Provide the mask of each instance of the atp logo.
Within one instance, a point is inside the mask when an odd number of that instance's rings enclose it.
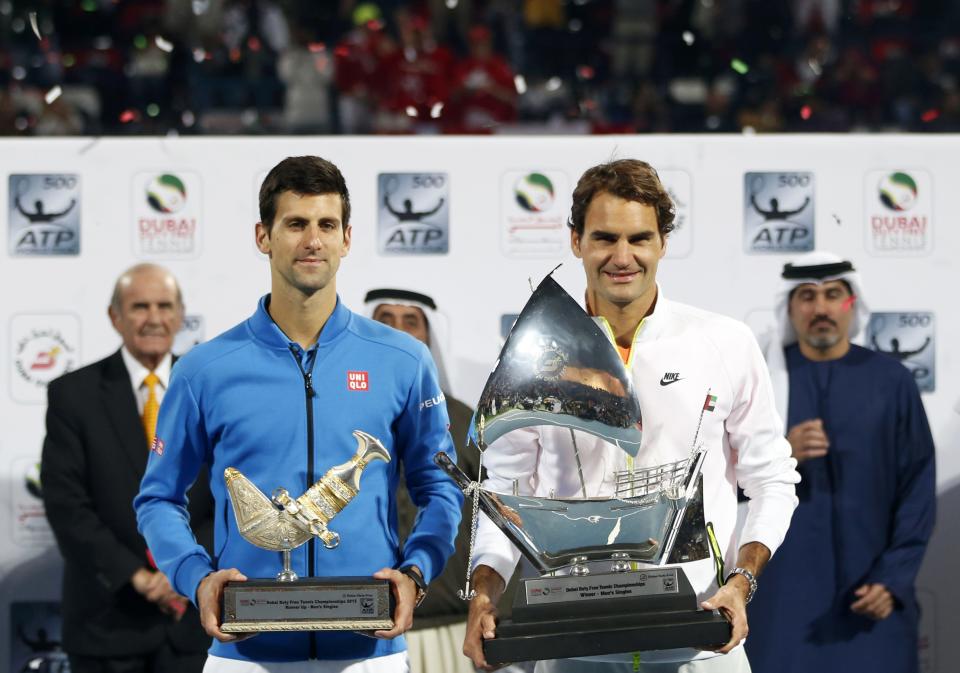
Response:
[[[765,173],[751,172],[744,175],[744,224],[745,248],[748,253],[761,252],[787,252],[808,251],[814,249],[814,175],[808,172],[773,172]]]
[[[9,176],[9,248],[12,255],[22,256],[35,255],[78,255],[80,250],[80,180],[77,174],[45,174],[39,175],[17,174]]]

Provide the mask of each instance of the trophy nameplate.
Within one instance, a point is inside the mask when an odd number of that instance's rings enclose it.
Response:
[[[472,481],[441,451],[434,460],[474,502],[474,512],[481,510],[497,525],[541,576],[523,581],[514,598],[512,618],[498,621],[495,638],[482,640],[486,661],[493,666],[516,661],[584,657],[650,650],[682,648],[715,649],[730,640],[731,626],[718,611],[702,610],[683,568],[674,564],[709,558],[710,552],[703,512],[701,471],[707,451],[697,444],[699,424],[688,457],[671,463],[627,469],[613,474],[614,493],[607,497],[587,497],[574,430],[588,433],[618,447],[631,458],[641,459],[641,410],[629,372],[605,331],[548,275],[534,292],[515,323],[481,395],[470,433],[480,450],[510,451],[510,444],[487,445],[512,430],[535,426],[565,427],[571,431],[570,468],[580,470],[580,498],[521,494],[515,479],[513,493],[494,492]],[[462,597],[472,597],[468,581]]]
[[[390,461],[389,452],[375,437],[358,430],[353,433],[358,445],[356,454],[347,462],[332,468],[303,494],[294,500],[285,489],[276,489],[270,499],[236,468],[226,468],[225,479],[240,534],[249,542],[264,549],[282,552],[283,568],[274,579],[255,579],[242,582],[228,582],[224,587],[221,603],[221,632],[240,633],[268,631],[389,630],[395,625],[392,618],[395,602],[389,581],[365,577],[298,577],[291,567],[291,551],[316,537],[330,550],[339,545],[340,535],[327,527],[330,521],[359,494],[361,473],[372,460]]]
[[[222,631],[227,633],[273,631],[330,630],[388,630],[393,628],[392,616],[395,604],[389,581],[358,577],[300,579],[294,583],[282,584],[274,580],[257,580],[229,583],[224,590]]]

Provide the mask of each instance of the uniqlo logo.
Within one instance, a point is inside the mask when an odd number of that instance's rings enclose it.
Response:
[[[367,371],[348,371],[348,378],[347,382],[349,391],[369,391],[369,376]]]

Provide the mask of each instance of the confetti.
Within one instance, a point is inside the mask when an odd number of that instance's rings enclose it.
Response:
[[[405,110],[405,111],[408,116],[416,118],[418,115],[416,108],[413,106],[407,106]]]
[[[832,212],[832,216],[835,222],[838,226],[842,226],[842,222],[838,215]]]
[[[140,116],[136,110],[131,109],[127,109],[122,112],[119,117],[120,122],[125,124],[133,122],[138,120]]]
[[[744,75],[749,72],[749,66],[743,61],[737,58],[731,60],[730,65],[732,69],[740,75]]]
[[[682,38],[684,42],[687,46],[691,46],[695,43],[695,38],[694,34],[690,31],[684,31],[682,34]]]
[[[556,91],[560,89],[562,85],[562,80],[558,77],[554,76],[547,81],[545,86],[546,90],[551,92]]]
[[[523,95],[527,90],[527,84],[525,79],[522,74],[517,74],[514,78],[514,82],[516,90],[518,94]]]
[[[158,105],[154,103],[149,103],[146,109],[147,113],[151,118],[155,118],[159,115],[160,109]]]
[[[940,115],[939,110],[935,109],[929,109],[924,112],[921,117],[922,121],[926,123],[932,122],[937,119]]]
[[[308,44],[308,50],[312,53],[321,53],[325,51],[326,47],[325,43],[321,42],[314,42]]]
[[[37,12],[29,12],[29,22],[32,30],[38,40],[42,39],[38,24],[37,16]]]
[[[800,113],[800,117],[804,120],[809,120],[812,115],[812,110],[809,105],[805,105],[801,107]]]
[[[45,101],[48,105],[51,104],[59,98],[62,94],[62,89],[60,85],[56,85],[47,91],[44,97]]]
[[[207,55],[204,49],[200,48],[194,48],[192,54],[193,52],[193,57],[195,62],[199,63],[204,61]]]
[[[580,78],[584,80],[588,80],[592,79],[595,75],[595,69],[588,65],[582,65],[577,68],[577,73]]]
[[[430,114],[431,119],[437,119],[441,116],[444,105],[444,102],[437,102],[431,107]]]
[[[173,44],[165,39],[161,36],[157,35],[155,38],[155,45],[161,50],[170,54],[173,50]]]

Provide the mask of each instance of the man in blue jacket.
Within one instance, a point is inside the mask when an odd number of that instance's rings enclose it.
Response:
[[[178,592],[196,601],[205,630],[215,638],[205,672],[312,671],[355,673],[407,670],[403,632],[411,627],[414,606],[453,550],[463,495],[431,461],[439,449],[453,454],[445,406],[426,403],[442,394],[427,347],[408,335],[352,313],[340,302],[336,290],[336,273],[351,244],[349,195],[342,173],[331,162],[309,156],[287,158],[271,170],[260,189],[260,220],[256,226],[256,246],[270,258],[271,289],[249,319],[188,353],[176,366],[160,414],[152,455],[135,503],[139,525],[159,565]],[[296,498],[333,466],[348,461],[357,449],[352,432],[358,429],[379,438],[394,459],[389,464],[374,460],[364,470],[361,492],[332,522],[343,538],[336,549],[327,549],[315,539],[292,551],[293,570],[302,576],[369,576],[389,580],[397,600],[393,630],[375,632],[375,638],[352,632],[263,633],[247,640],[221,631],[220,600],[225,582],[274,576],[280,566],[280,554],[255,547],[240,537],[222,478],[226,467],[235,467],[266,493],[283,486]],[[185,493],[203,464],[209,464],[215,507],[214,559],[196,542],[187,524]],[[401,550],[397,539],[395,494],[401,463],[411,496],[422,513]]]

